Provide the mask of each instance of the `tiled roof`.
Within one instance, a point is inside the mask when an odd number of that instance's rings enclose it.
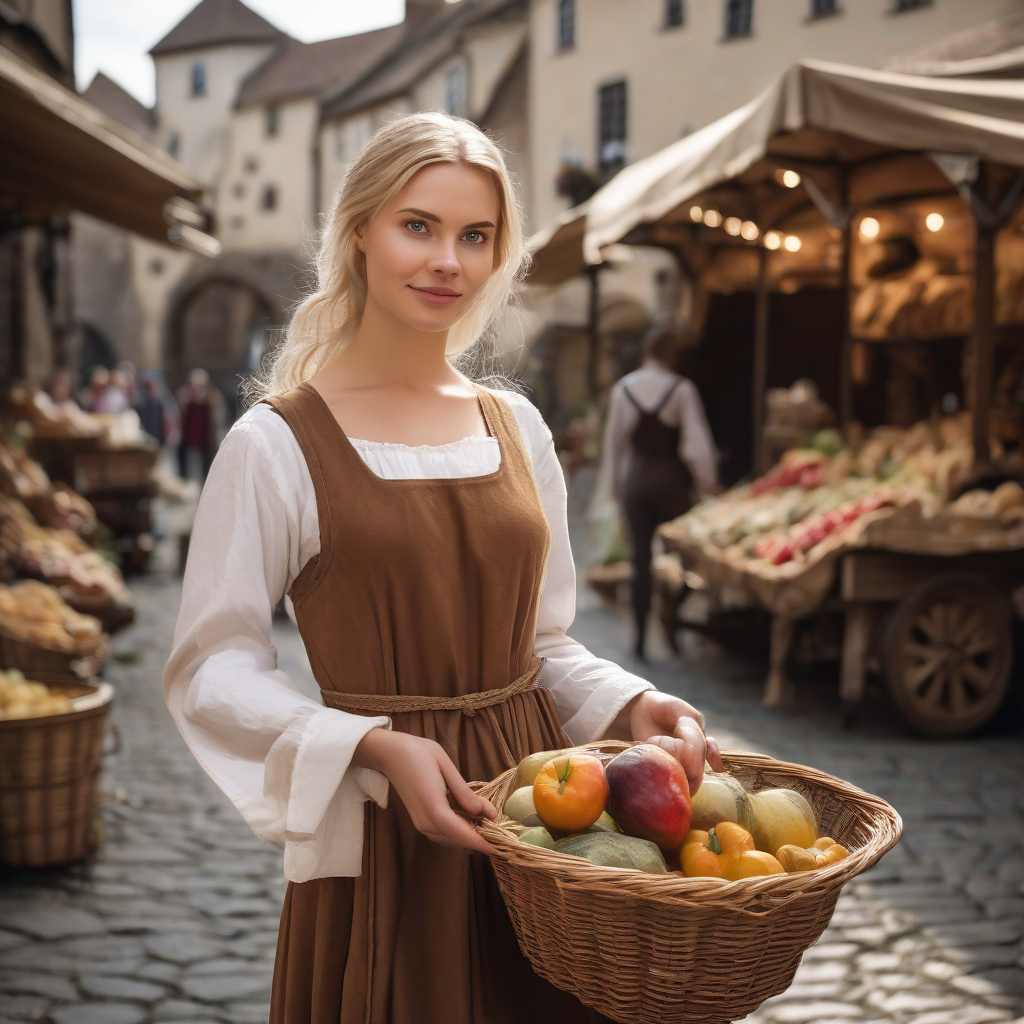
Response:
[[[526,7],[525,0],[462,0],[458,4],[440,10],[417,31],[411,32],[405,41],[356,83],[336,89],[323,103],[324,117],[340,116],[403,94],[422,76],[456,50],[461,33],[472,26],[489,19],[519,15]]]
[[[113,80],[102,72],[97,72],[90,84],[82,94],[83,98],[101,111],[144,138],[150,138],[155,122],[155,115],[152,109],[145,106]]]
[[[400,24],[379,30],[311,43],[304,43],[291,39],[285,40],[266,61],[249,75],[241,86],[237,101],[240,106],[298,96],[317,96],[332,86],[343,87],[355,81],[401,41],[407,26]]]
[[[239,0],[202,0],[181,21],[150,50],[150,55],[157,56],[179,51],[235,43],[254,43],[277,42],[286,35]]]
[[[889,64],[889,70],[926,75],[996,75],[1024,65],[1024,11],[1019,11],[952,34],[927,46],[903,55]]]

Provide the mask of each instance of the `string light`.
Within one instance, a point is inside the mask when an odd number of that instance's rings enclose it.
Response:
[[[866,217],[861,220],[859,227],[859,234],[862,239],[872,239],[878,236],[880,229],[880,223],[875,217]]]
[[[802,179],[799,173],[790,169],[777,169],[774,174],[775,180],[780,184],[791,189],[797,187],[800,183]]]
[[[798,236],[790,235],[785,237],[784,245],[787,251],[792,252],[796,252],[800,250],[802,246],[802,241]]]
[[[690,208],[689,213],[691,220],[698,223],[703,220],[703,209],[699,206],[695,205]]]
[[[703,220],[704,224],[712,228],[718,228],[722,223],[722,215],[716,210],[706,210],[703,216]]]
[[[944,226],[944,218],[939,212],[933,212],[928,214],[925,220],[925,224],[928,230],[932,232],[938,232]]]
[[[756,224],[752,221],[747,220],[742,223],[740,232],[742,237],[748,241],[753,241],[757,239],[760,233]]]
[[[728,234],[735,237],[740,235],[742,228],[742,223],[740,219],[736,217],[728,217],[724,223],[724,228]]]
[[[772,250],[776,250],[780,248],[782,241],[780,234],[775,231],[768,231],[764,237],[764,244],[767,249]]]

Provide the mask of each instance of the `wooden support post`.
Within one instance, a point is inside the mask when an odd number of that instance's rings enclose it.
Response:
[[[794,621],[775,613],[772,620],[770,650],[770,670],[766,680],[762,703],[765,708],[778,708],[784,703],[787,679],[786,669],[793,637]]]
[[[848,708],[860,703],[863,699],[865,687],[865,665],[871,633],[871,614],[870,605],[864,602],[851,602],[846,610],[845,619],[840,686],[840,697],[844,705]]]
[[[972,438],[976,468],[986,464],[990,461],[990,411],[994,362],[995,325],[994,320],[995,280],[995,229],[976,216],[974,332],[971,340],[968,402],[972,415]]]
[[[840,341],[839,418],[842,435],[846,438],[853,415],[852,386],[852,346],[850,306],[850,286],[851,226],[848,221],[843,231],[842,245],[843,249],[841,270],[842,310],[842,325]]]
[[[755,309],[752,388],[753,471],[758,476],[766,470],[764,436],[768,329],[768,251],[762,247],[759,251],[759,270]]]
[[[600,311],[599,266],[595,264],[588,267],[587,272],[590,282],[588,321],[588,331],[589,339],[587,372],[589,389],[591,398],[596,397],[598,390],[598,365],[600,354]]]

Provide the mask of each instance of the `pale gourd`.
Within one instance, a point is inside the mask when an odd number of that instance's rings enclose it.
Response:
[[[506,800],[503,806],[503,813],[508,817],[526,826],[539,826],[543,824],[535,809],[533,790],[533,786],[523,786],[512,793]]]
[[[752,832],[756,848],[775,856],[782,846],[790,845],[802,848],[810,848],[818,838],[817,822],[811,806],[801,794],[793,790],[778,788],[750,794],[749,799],[754,818]]]
[[[519,763],[516,782],[517,789],[532,785],[544,764],[548,761],[575,748],[565,748],[560,750],[553,750],[538,752],[527,756]]]
[[[706,831],[723,822],[731,822],[739,825],[748,832],[752,832],[753,818],[750,801],[750,796],[739,782],[730,775],[717,773],[705,773],[701,786],[692,797],[692,814],[690,828]]]
[[[552,837],[545,827],[534,827],[526,830],[519,836],[519,842],[550,850],[555,850],[555,843]]]

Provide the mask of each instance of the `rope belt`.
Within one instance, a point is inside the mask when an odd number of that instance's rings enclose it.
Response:
[[[528,671],[503,688],[480,691],[452,697],[437,697],[413,695],[382,694],[353,694],[333,690],[321,689],[321,695],[325,705],[338,710],[388,715],[420,711],[459,711],[468,716],[474,716],[477,711],[503,703],[514,695],[534,688],[544,659],[535,659]]]

